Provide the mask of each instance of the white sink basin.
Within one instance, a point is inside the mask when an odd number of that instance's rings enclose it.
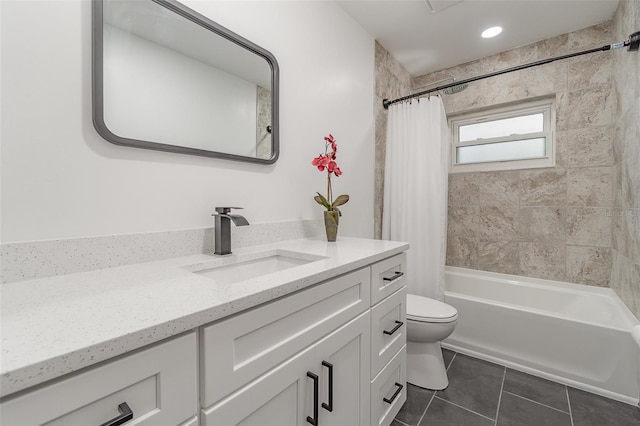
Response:
[[[303,253],[278,250],[272,250],[267,252],[254,253],[237,256],[233,255],[227,258],[222,258],[213,261],[190,266],[186,268],[192,272],[213,279],[218,283],[227,284],[235,283],[280,271],[296,267],[320,260],[326,259],[325,257]]]

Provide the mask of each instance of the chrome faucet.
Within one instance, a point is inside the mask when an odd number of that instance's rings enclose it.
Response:
[[[246,226],[250,224],[243,216],[230,214],[231,209],[243,209],[240,207],[216,207],[215,210],[218,213],[212,214],[215,218],[215,249],[214,254],[221,255],[231,254],[231,220],[237,226]]]

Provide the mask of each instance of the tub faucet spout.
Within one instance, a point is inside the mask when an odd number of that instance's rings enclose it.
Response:
[[[246,226],[250,223],[241,215],[230,214],[231,209],[243,209],[240,207],[216,207],[215,209],[216,213],[214,214],[215,220],[214,230],[215,234],[215,243],[214,254],[219,255],[226,255],[231,254],[231,220],[237,226]]]

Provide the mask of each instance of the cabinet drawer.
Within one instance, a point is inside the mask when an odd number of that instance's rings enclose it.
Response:
[[[371,268],[371,281],[372,285],[371,298],[372,305],[376,304],[386,297],[392,294],[405,285],[406,281],[405,275],[406,271],[406,253],[400,254],[372,265]]]
[[[371,311],[371,378],[375,377],[378,373],[394,356],[406,343],[406,334],[407,330],[406,321],[406,286],[402,288],[373,307]]]
[[[226,395],[264,373],[319,339],[334,329],[368,309],[370,305],[370,268],[364,268],[238,315],[203,328],[203,340],[202,372],[204,379],[201,398],[203,407],[208,407]]]
[[[107,363],[100,366],[8,400],[0,405],[0,423],[8,425],[82,425],[100,425],[120,415],[118,406],[125,402],[133,413],[133,418],[125,425],[176,425],[191,422],[197,413],[197,348],[196,333],[188,334]]]
[[[371,425],[390,425],[393,420],[405,402],[407,394],[406,381],[406,345],[392,359],[371,383]]]

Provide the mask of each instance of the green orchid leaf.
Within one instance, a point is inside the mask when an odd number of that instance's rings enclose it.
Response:
[[[318,195],[314,197],[314,200],[319,204],[323,206],[328,210],[332,209],[329,203],[324,196],[323,196],[319,193],[317,193]]]
[[[323,199],[323,202],[328,203],[327,199],[320,193],[318,192],[316,192],[318,198],[319,197],[322,201]]]
[[[334,207],[346,204],[349,200],[349,196],[345,194],[338,196],[335,200],[332,206],[333,207]]]
[[[314,199],[317,203],[325,207],[326,208],[327,206],[320,197],[316,196],[315,195]]]

